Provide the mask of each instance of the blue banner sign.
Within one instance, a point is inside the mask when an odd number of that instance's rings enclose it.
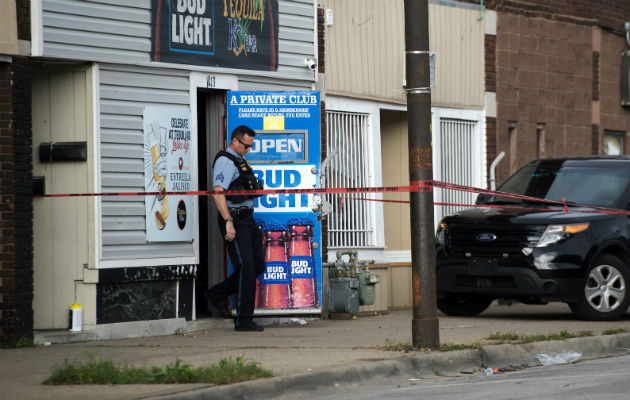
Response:
[[[317,188],[319,184],[320,156],[320,101],[319,92],[309,91],[293,92],[227,92],[228,132],[240,125],[245,125],[257,132],[252,149],[246,156],[257,178],[262,180],[265,189],[304,189]],[[322,300],[321,237],[321,223],[312,209],[319,203],[313,194],[268,194],[255,199],[254,215],[262,231],[266,268],[260,276],[256,297],[256,313],[274,314],[280,309],[284,315],[287,309],[294,310],[296,314],[319,312]]]

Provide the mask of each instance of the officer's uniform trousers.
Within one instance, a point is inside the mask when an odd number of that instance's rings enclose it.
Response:
[[[265,263],[262,242],[262,233],[250,210],[249,212],[231,213],[234,219],[233,223],[236,231],[235,240],[226,243],[234,271],[229,277],[209,290],[209,296],[213,301],[223,300],[233,294],[237,295],[235,300],[237,310],[236,327],[240,321],[251,321],[253,317],[256,291],[256,279],[265,270]],[[218,225],[223,237],[226,235],[226,223],[219,214]]]

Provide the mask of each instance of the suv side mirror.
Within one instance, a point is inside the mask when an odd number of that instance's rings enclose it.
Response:
[[[475,204],[482,204],[486,203],[490,196],[490,195],[479,193],[481,194],[478,194]],[[630,207],[630,202],[629,205]]]

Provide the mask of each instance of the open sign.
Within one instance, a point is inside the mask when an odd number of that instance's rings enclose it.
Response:
[[[258,132],[254,139],[253,145],[251,150],[247,155],[247,160],[253,163],[259,163],[263,162],[274,163],[304,163],[308,162],[308,145],[306,132],[289,132],[285,131],[281,132],[276,131],[272,133],[268,131]]]

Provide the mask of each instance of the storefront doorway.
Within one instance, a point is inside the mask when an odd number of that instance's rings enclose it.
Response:
[[[227,268],[225,248],[216,221],[217,212],[213,199],[209,196],[199,196],[199,242],[200,261],[195,291],[197,318],[202,318],[209,315],[204,293],[211,286],[223,280],[227,272]],[[218,151],[226,148],[229,134],[226,130],[227,125],[226,114],[226,90],[208,90],[198,89],[197,94],[198,135],[199,191],[211,190],[210,179],[213,159]]]

